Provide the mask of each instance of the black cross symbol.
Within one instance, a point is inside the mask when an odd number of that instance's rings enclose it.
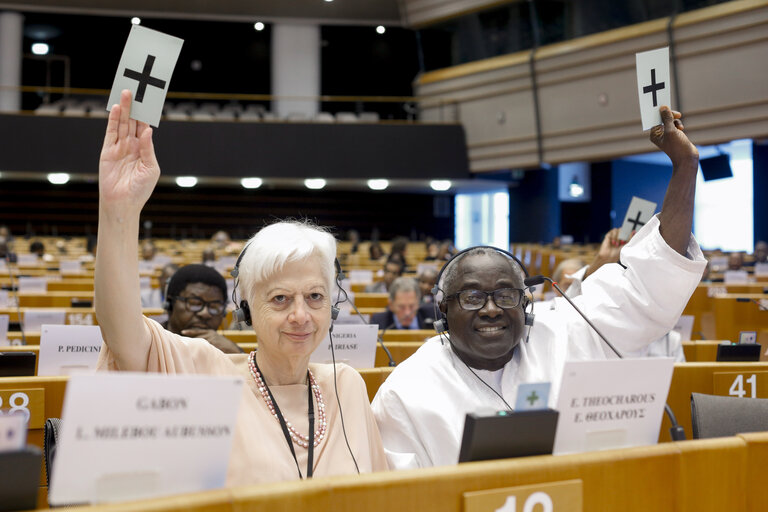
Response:
[[[148,55],[142,73],[129,69],[125,69],[124,76],[138,81],[139,83],[135,98],[136,102],[142,102],[146,89],[147,85],[149,85],[164,89],[166,85],[166,81],[150,76],[151,71],[156,57],[152,55]]]
[[[665,88],[665,83],[663,82],[656,83],[655,80],[656,80],[655,73],[655,68],[651,68],[651,85],[643,87],[643,92],[647,93],[651,92],[653,96],[653,106],[656,107],[657,105],[657,94],[656,96],[657,91]]]
[[[634,224],[633,225],[633,230],[637,230],[638,225],[642,226],[646,224],[645,223],[640,221],[641,211],[638,211],[635,219],[628,218],[626,222]]]

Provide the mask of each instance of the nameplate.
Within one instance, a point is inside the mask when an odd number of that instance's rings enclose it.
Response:
[[[40,331],[43,324],[58,325],[64,325],[66,320],[66,312],[62,310],[34,309],[28,309],[24,311],[23,318],[23,327],[25,331]]]
[[[0,315],[0,346],[9,346],[11,343],[7,336],[8,332],[9,324],[9,315]]]
[[[348,274],[350,282],[368,284],[373,282],[373,271],[369,270],[350,270]]]
[[[0,416],[0,453],[14,451],[18,451],[24,449],[26,443],[27,433],[24,416],[21,414],[6,414]]]
[[[747,271],[743,270],[729,270],[724,272],[724,284],[744,284],[748,283],[748,275]]]
[[[99,326],[63,325],[42,325],[37,376],[49,376],[68,375],[81,371],[95,370],[103,340]]]
[[[553,454],[576,453],[604,449],[657,444],[664,406],[672,377],[674,362],[673,358],[645,358],[641,359],[618,359],[594,361],[573,361],[565,363],[561,383],[557,409],[560,413]]]
[[[46,420],[45,407],[45,389],[2,389],[0,392],[0,414],[20,414],[24,415],[28,429],[42,429]]]
[[[331,353],[331,339],[327,335],[310,357],[310,361],[316,363],[333,363],[333,355],[337,363],[343,362],[355,368],[373,368],[375,364],[376,346],[378,330],[378,325],[341,324],[335,325],[332,334],[334,354]]]
[[[18,292],[30,292],[43,293],[47,291],[47,278],[43,277],[18,277]]]
[[[80,261],[74,260],[60,260],[59,265],[59,270],[61,274],[78,274],[82,272],[82,267]]]
[[[565,481],[539,484],[463,493],[465,512],[531,512],[535,511],[550,512],[581,512],[583,505],[583,482],[579,479]]]
[[[10,293],[6,290],[0,290],[0,307],[9,307],[12,305],[11,302],[9,294]]]
[[[242,395],[243,378],[232,376],[170,375],[126,373],[105,373],[92,375],[76,375],[69,378],[62,414],[63,429],[59,438],[48,502],[54,505],[105,502],[150,498],[172,494],[195,492],[224,487],[238,408]]]
[[[94,317],[94,313],[90,312],[86,312],[82,313],[67,313],[66,318],[66,324],[74,326],[91,326],[95,324]]]
[[[37,254],[17,254],[17,264],[20,266],[36,266],[39,261]]]
[[[678,332],[681,337],[681,341],[690,341],[693,327],[694,319],[695,319],[694,315],[682,315],[672,330]]]
[[[751,372],[745,371],[743,372],[715,372],[713,375],[713,394],[723,396],[730,396],[744,398],[768,398],[768,372],[764,371]]]
[[[754,267],[754,273],[755,277],[764,277],[768,276],[768,263],[756,263]]]

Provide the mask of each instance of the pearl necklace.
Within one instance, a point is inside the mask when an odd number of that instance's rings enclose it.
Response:
[[[324,400],[319,386],[316,382],[311,370],[308,369],[309,382],[314,396],[317,402],[318,414],[318,428],[315,432],[313,445],[317,447],[323,439],[326,433],[326,428],[327,424],[326,420]],[[276,410],[266,384],[263,379],[255,363],[255,359],[256,351],[252,351],[249,356],[248,361],[248,365],[249,371],[256,383],[259,391],[273,417],[279,422]],[[290,422],[286,422],[292,441],[299,446],[308,449],[309,441],[308,437],[297,432]]]

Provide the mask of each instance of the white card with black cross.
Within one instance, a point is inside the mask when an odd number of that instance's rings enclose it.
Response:
[[[671,106],[670,70],[669,65],[669,47],[657,49],[636,54],[636,66],[639,100],[643,131],[647,130],[662,123],[659,109],[662,105]]]
[[[182,39],[133,24],[115,76],[107,107],[109,111],[114,104],[119,104],[121,91],[128,88],[132,93],[131,118],[147,123],[154,127],[158,127],[170,81],[183,44]]]
[[[655,213],[656,207],[656,203],[634,196],[633,196],[619,232],[619,240],[627,241],[631,235],[633,231],[637,231],[649,221]]]

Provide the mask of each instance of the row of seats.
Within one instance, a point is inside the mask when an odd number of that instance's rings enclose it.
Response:
[[[380,119],[378,112],[338,112],[334,114],[327,112],[320,112],[312,117],[302,113],[291,113],[286,116],[279,116],[275,113],[267,110],[264,106],[256,104],[243,105],[238,103],[232,103],[223,106],[217,103],[207,102],[198,104],[193,102],[166,102],[163,112],[168,120],[217,121],[307,121],[325,123],[377,123]],[[41,105],[35,110],[35,114],[46,115],[60,115],[78,117],[82,116],[97,117],[107,117],[106,99],[89,99],[63,98],[50,103]]]

